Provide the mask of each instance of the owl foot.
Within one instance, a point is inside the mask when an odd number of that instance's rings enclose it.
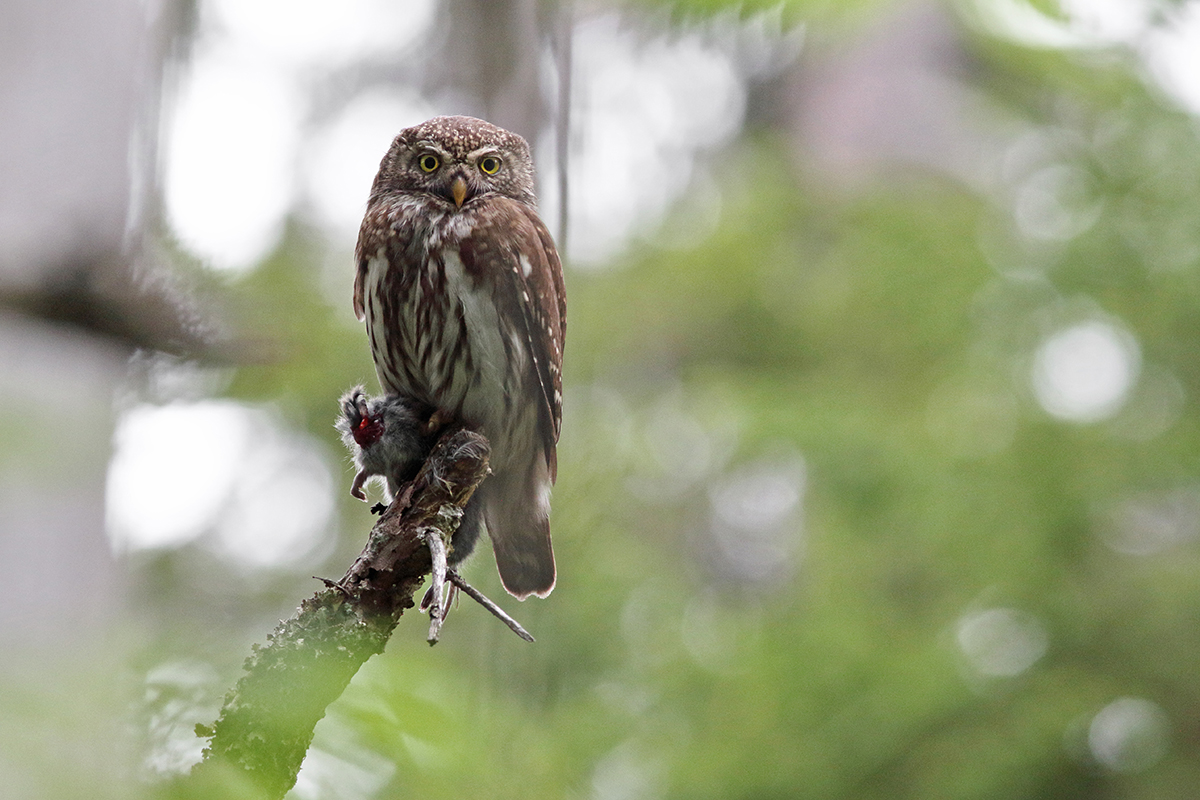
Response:
[[[452,415],[439,409],[433,411],[428,419],[424,424],[423,431],[423,435],[430,436],[438,432],[448,423],[452,421],[453,417]]]
[[[456,603],[459,590],[457,586],[448,580],[444,586],[448,586],[448,589],[443,589],[444,598],[438,604],[441,610],[440,615],[443,622],[448,615],[450,608]],[[435,594],[432,584],[427,590],[419,606],[419,610],[423,612],[428,611],[432,614],[432,609],[435,603]]]

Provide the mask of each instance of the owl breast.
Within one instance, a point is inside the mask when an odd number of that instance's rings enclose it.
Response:
[[[452,212],[407,198],[389,208],[387,223],[393,234],[368,258],[364,297],[366,323],[379,379],[384,390],[413,397],[482,430],[493,444],[493,460],[499,466],[511,450],[507,443],[533,440],[536,434],[537,408],[527,401],[531,370],[527,345],[517,329],[504,317],[492,267],[495,255],[476,235],[476,213],[471,209]]]

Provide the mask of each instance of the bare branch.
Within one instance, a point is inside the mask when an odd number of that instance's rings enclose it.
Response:
[[[463,579],[456,570],[450,569],[446,575],[450,582],[485,608],[503,622],[521,638],[528,642],[535,642],[534,637],[530,634],[514,619],[478,590]]]
[[[437,643],[446,611],[443,605],[444,588],[448,566],[447,562],[446,545],[437,529],[425,529],[424,533],[430,550],[432,563],[431,584],[427,594],[430,599],[428,612],[431,621],[427,640],[431,646]]]
[[[490,448],[485,437],[466,428],[454,428],[441,437],[410,488],[394,501],[374,526],[365,548],[345,576],[304,602],[294,616],[280,624],[264,646],[255,646],[245,665],[245,673],[227,696],[218,720],[211,726],[197,726],[198,734],[211,739],[200,764],[192,770],[187,789],[197,796],[216,784],[248,784],[264,797],[280,798],[292,787],[318,722],[367,659],[383,650],[403,611],[414,606],[413,596],[432,567],[430,543],[436,540],[443,546],[457,527],[463,507],[486,475]]]

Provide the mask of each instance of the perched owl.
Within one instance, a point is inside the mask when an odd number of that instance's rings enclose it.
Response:
[[[481,431],[491,442],[491,471],[467,506],[468,518],[483,518],[504,586],[515,598],[549,595],[556,576],[549,529],[550,489],[556,477],[556,450],[561,418],[561,370],[565,325],[565,293],[561,265],[552,238],[537,214],[533,169],[528,144],[519,136],[473,117],[439,117],[400,132],[383,159],[371,191],[358,240],[354,308],[366,327],[379,380],[384,390],[433,408],[438,421],[460,421]]]

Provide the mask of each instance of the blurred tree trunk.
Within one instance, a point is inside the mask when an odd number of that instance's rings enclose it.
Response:
[[[431,59],[429,87],[433,92],[449,96],[455,105],[462,104],[471,113],[517,133],[534,143],[547,120],[547,108],[540,88],[539,71],[545,40],[539,0],[446,0],[445,12],[448,23],[440,54]]]
[[[425,91],[444,100],[447,107],[485,119],[521,135],[530,143],[542,172],[539,192],[543,198],[557,196],[558,201],[540,209],[556,231],[560,254],[566,252],[566,159],[568,147],[572,20],[572,0],[445,0],[445,35],[430,62]],[[551,100],[548,86],[543,85],[545,57],[552,57],[558,85],[556,96]],[[552,144],[552,158],[540,150]],[[552,139],[542,135],[551,130],[555,133]],[[557,174],[548,171],[553,163]]]
[[[987,165],[1004,144],[1007,131],[988,122],[996,112],[983,113],[983,99],[969,81],[975,67],[952,11],[942,4],[921,0],[886,10],[850,40],[810,43],[804,57],[751,106],[758,121],[782,128],[793,137],[799,162],[829,184],[847,187],[874,179],[901,164],[940,172],[972,186],[982,186]]]
[[[0,708],[0,774],[6,798],[47,797],[96,768],[107,768],[104,743],[112,740],[111,699],[98,692],[90,703],[73,682],[104,675],[103,661],[114,655],[110,637],[122,603],[118,568],[104,533],[104,486],[113,428],[113,398],[134,342],[118,331],[140,328],[136,305],[123,302],[135,294],[133,273],[152,190],[163,60],[178,24],[179,7],[170,0],[60,0],[9,0],[0,29],[0,231],[0,487],[0,574],[7,600],[0,607],[0,678],[9,697],[27,697],[19,712]],[[37,728],[55,719],[51,752],[34,744],[47,739]]]

